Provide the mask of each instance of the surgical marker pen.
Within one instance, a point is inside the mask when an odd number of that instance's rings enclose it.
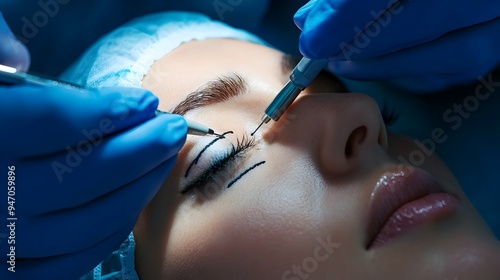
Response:
[[[277,122],[278,120],[297,97],[299,93],[309,86],[316,77],[322,70],[326,66],[328,59],[313,60],[303,57],[293,70],[290,76],[290,80],[278,94],[267,108],[261,120],[262,121],[258,127],[251,133],[252,137],[264,123],[268,123],[272,119]]]
[[[40,86],[65,87],[78,90],[85,90],[86,88],[80,85],[70,83],[51,78],[43,78],[36,75],[19,72],[15,68],[0,64],[0,85],[4,84],[9,85],[28,84]],[[186,119],[188,128],[188,134],[201,136],[210,135],[221,136],[211,129],[203,125]],[[164,114],[169,114],[163,111],[157,110],[155,115]]]

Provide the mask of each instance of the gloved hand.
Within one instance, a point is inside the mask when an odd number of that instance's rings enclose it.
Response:
[[[5,21],[1,12],[0,13],[0,64],[1,64],[13,67],[21,71],[27,71],[29,67],[30,63],[30,57],[29,53],[27,49],[22,43],[17,40],[13,34]]]
[[[500,2],[496,0],[440,0],[400,1],[390,6],[395,1],[383,0],[362,1],[358,0],[312,0],[299,10],[294,17],[295,23],[302,31],[300,39],[300,50],[305,56],[313,59],[331,57],[328,67],[333,73],[352,79],[372,79],[390,80],[404,88],[416,91],[430,91],[442,89],[451,85],[470,82],[489,72],[500,63]],[[365,31],[370,22],[374,23]]]
[[[154,117],[159,100],[151,93],[143,89],[117,88],[89,91],[29,86],[0,86],[0,180],[1,184],[0,209],[2,225],[0,229],[0,279],[76,279],[90,270],[119,246],[127,237],[134,226],[141,211],[157,192],[172,168],[178,152],[185,140],[187,129],[186,121],[178,115],[163,115]],[[8,271],[11,264],[15,265],[15,274]]]

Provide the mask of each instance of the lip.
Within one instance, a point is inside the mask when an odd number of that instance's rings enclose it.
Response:
[[[418,225],[432,222],[446,217],[455,212],[459,202],[454,196],[450,195],[442,185],[431,175],[422,169],[410,166],[402,166],[391,172],[386,173],[380,177],[375,186],[370,198],[367,231],[367,240],[366,245],[367,249],[372,249],[383,245],[405,234]]]

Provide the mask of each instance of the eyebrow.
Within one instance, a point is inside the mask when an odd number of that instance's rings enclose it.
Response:
[[[226,75],[220,76],[213,80],[207,82],[197,89],[186,96],[186,98],[173,108],[170,112],[174,114],[184,115],[189,111],[205,106],[223,102],[229,100],[230,98],[238,96],[248,92],[248,84],[246,80],[236,73],[231,73]],[[287,75],[290,74],[293,68],[298,63],[299,59],[296,57],[285,54],[281,56],[281,68],[283,73]]]
[[[235,73],[231,73],[231,74],[218,77],[214,80],[209,81],[193,92],[187,95],[185,99],[175,106],[171,113],[176,114],[183,115],[192,110],[217,103],[223,102],[237,96],[244,94],[248,89],[248,85],[245,79]]]

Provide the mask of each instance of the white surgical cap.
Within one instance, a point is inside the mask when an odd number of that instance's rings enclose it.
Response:
[[[220,22],[212,20],[208,17],[202,14],[186,12],[166,12],[146,16],[136,19],[120,27],[102,38],[83,54],[60,78],[84,86],[94,88],[117,86],[141,87],[143,77],[150,69],[153,63],[175,49],[183,43],[195,40],[202,40],[212,38],[230,38],[270,46],[266,42],[254,35],[243,30],[237,29]],[[81,280],[138,280],[134,265],[135,241],[132,232],[119,248],[93,270],[81,278]]]
[[[202,14],[187,12],[164,12],[138,18],[120,27],[102,38],[96,43],[75,63],[62,75],[62,79],[84,86],[94,88],[114,86],[140,87],[144,76],[150,69],[153,63],[172,51],[183,43],[195,40],[202,40],[212,38],[230,38],[265,45],[269,45],[264,41],[251,33],[231,27],[221,22],[215,21]]]

